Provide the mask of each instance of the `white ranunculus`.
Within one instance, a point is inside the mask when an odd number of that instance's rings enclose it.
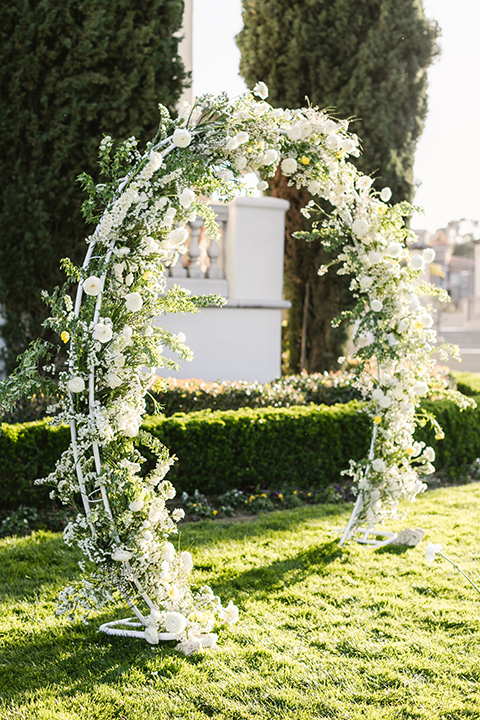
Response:
[[[136,292],[132,292],[125,295],[125,301],[126,307],[129,312],[137,312],[141,309],[143,305],[143,301],[140,293]]]
[[[426,548],[425,553],[427,561],[434,562],[436,554],[442,553],[443,549],[441,544],[437,544],[429,543]]]
[[[370,303],[370,305],[371,309],[375,312],[380,312],[383,308],[383,304],[381,300],[375,299]]]
[[[352,227],[352,232],[358,237],[362,237],[366,235],[370,230],[370,226],[366,219],[362,218],[358,218],[353,221]]]
[[[185,188],[179,195],[179,202],[185,209],[189,208],[195,199],[195,195],[194,191],[189,188]]]
[[[302,129],[301,125],[297,124],[295,124],[290,127],[287,131],[287,136],[290,140],[295,141],[299,140],[302,136]]]
[[[167,632],[177,635],[181,634],[185,629],[187,622],[185,616],[177,612],[168,612],[165,617],[165,627]]]
[[[167,541],[166,543],[165,541],[162,551],[162,559],[170,563],[175,559],[175,549],[172,543]]]
[[[130,560],[133,556],[133,552],[120,548],[116,548],[111,554],[112,559],[119,562],[126,562]]]
[[[411,258],[410,262],[411,266],[414,270],[419,271],[423,270],[425,267],[425,260],[423,256],[419,254],[414,254]]]
[[[361,190],[368,190],[371,186],[373,181],[371,177],[364,175],[357,178],[356,183],[357,188]]]
[[[377,458],[372,461],[372,469],[376,472],[385,472],[386,468],[386,465],[383,459],[379,458]]]
[[[79,393],[85,391],[85,383],[82,377],[76,376],[69,379],[67,383],[67,387],[70,392],[75,393]]]
[[[359,286],[362,291],[366,291],[371,288],[374,282],[373,278],[372,278],[368,276],[362,276],[359,281]]]
[[[281,163],[281,170],[284,175],[290,175],[297,171],[297,161],[293,158],[285,158]]]
[[[375,265],[381,262],[383,258],[383,257],[382,253],[376,250],[372,250],[368,253],[367,257],[368,261],[373,265]]]
[[[263,192],[264,191],[268,188],[268,182],[262,180],[258,182],[256,187],[257,187],[258,190]]]
[[[384,187],[381,191],[380,193],[380,197],[382,201],[386,203],[387,202],[391,199],[392,193],[391,189],[389,187]]]
[[[425,381],[420,381],[413,385],[413,392],[417,395],[422,396],[420,395],[425,395],[428,391],[428,385]]]
[[[158,631],[155,625],[150,625],[145,628],[144,632],[145,638],[149,644],[155,645],[159,643]]]
[[[340,140],[339,136],[335,133],[331,133],[326,137],[325,144],[326,147],[331,150],[336,150],[339,148],[340,144]]]
[[[111,326],[101,322],[95,325],[92,335],[93,339],[101,343],[107,343],[112,339],[113,335],[113,331]]]
[[[420,315],[418,319],[422,324],[424,327],[429,328],[433,327],[434,323],[434,321],[433,317],[429,313],[425,312]]]
[[[234,164],[236,170],[241,171],[245,169],[248,163],[248,162],[247,158],[243,156],[239,156],[239,157],[235,159]]]
[[[391,397],[387,395],[383,395],[383,397],[379,399],[378,403],[381,408],[383,409],[387,409],[391,405],[392,401]]]
[[[425,249],[424,249],[422,254],[424,259],[426,263],[432,263],[435,258],[435,254],[436,256],[435,250],[432,248],[427,248]]]
[[[191,553],[187,551],[182,551],[180,555],[180,560],[182,569],[185,573],[189,573],[193,568],[193,559]]]
[[[91,296],[96,296],[103,291],[103,283],[101,279],[95,276],[90,276],[84,281],[82,286],[85,293]]]
[[[403,249],[402,245],[398,242],[393,242],[388,245],[386,252],[386,254],[390,256],[391,257],[397,257],[401,254]]]
[[[189,235],[188,230],[184,227],[177,227],[177,228],[169,232],[166,239],[168,245],[175,248],[181,245],[187,240]]]
[[[308,192],[313,195],[317,194],[319,193],[321,189],[321,185],[319,181],[315,180],[312,180],[307,187]]]
[[[255,84],[255,85],[253,89],[253,94],[258,97],[265,101],[268,96],[268,88],[267,86],[264,82],[260,81]]]
[[[180,148],[184,148],[188,146],[191,142],[192,138],[191,133],[187,129],[181,128],[176,128],[173,134],[172,140],[175,146]]]
[[[140,496],[134,500],[129,503],[129,509],[133,512],[138,512],[142,510],[144,506],[144,499]]]

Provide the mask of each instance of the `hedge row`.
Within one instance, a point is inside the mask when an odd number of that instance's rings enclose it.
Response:
[[[290,484],[300,487],[323,487],[338,481],[341,470],[348,466],[348,458],[361,458],[367,450],[370,434],[369,420],[360,411],[361,403],[354,401],[343,405],[282,408],[245,409],[236,411],[204,411],[167,417],[149,417],[143,425],[161,440],[179,459],[168,475],[178,490],[191,493],[197,488],[204,493],[218,494],[234,488],[272,486]],[[2,425],[0,436],[0,509],[10,509],[22,504],[40,507],[48,503],[49,488],[34,486],[33,479],[47,475],[69,441],[68,428],[49,428],[45,420],[21,425]],[[446,433],[445,440],[437,441],[429,427],[420,429],[417,435],[433,446],[437,454],[436,469],[445,468],[453,475],[480,456],[480,407],[460,413],[456,406],[447,401],[425,402],[425,407],[433,412]]]

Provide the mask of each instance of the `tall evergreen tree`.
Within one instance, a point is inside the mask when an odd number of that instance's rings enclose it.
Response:
[[[416,143],[422,131],[426,112],[427,69],[436,53],[437,25],[425,18],[422,0],[260,0],[243,0],[243,29],[237,38],[241,54],[240,71],[249,86],[262,79],[269,87],[269,102],[280,107],[298,107],[304,105],[307,98],[313,105],[330,110],[331,114],[340,118],[355,118],[349,128],[361,138],[364,154],[355,162],[358,168],[377,179],[377,187],[389,186],[393,192],[392,201],[411,200],[413,193],[413,166]],[[348,303],[348,281],[333,274],[318,278],[316,269],[325,262],[325,253],[318,242],[307,244],[292,237],[294,230],[308,229],[298,210],[304,202],[300,203],[297,190],[288,187],[285,177],[277,175],[271,186],[272,195],[288,198],[292,206],[287,218],[285,265],[285,293],[292,302],[287,335],[291,370],[299,370],[302,351],[302,326],[307,368],[311,371],[333,369],[347,337],[346,329],[331,329],[330,322]]]
[[[8,369],[30,339],[41,334],[40,323],[47,313],[39,295],[41,290],[63,282],[58,260],[67,256],[80,262],[84,249],[85,225],[81,215],[81,205],[84,197],[76,178],[83,170],[96,176],[97,147],[104,133],[124,140],[133,134],[142,142],[152,136],[159,120],[158,102],[173,109],[180,96],[186,76],[178,51],[178,32],[182,25],[183,0],[31,0],[11,0],[0,7],[0,170],[2,181],[0,216],[0,307],[5,320],[2,330]]]

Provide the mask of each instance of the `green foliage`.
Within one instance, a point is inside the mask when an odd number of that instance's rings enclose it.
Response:
[[[475,373],[463,371],[453,371],[451,374],[458,390],[467,396],[474,396],[480,394],[480,373]]]
[[[0,716],[6,720],[101,720],[151,718],[157,720],[344,720],[478,720],[480,629],[477,594],[458,574],[451,572],[445,562],[428,563],[423,555],[427,542],[438,542],[476,582],[479,577],[477,523],[480,510],[479,484],[427,492],[408,508],[408,519],[388,526],[399,530],[407,525],[426,529],[426,538],[417,548],[387,547],[377,552],[353,542],[340,549],[333,530],[345,526],[351,507],[335,505],[303,507],[259,517],[249,522],[204,522],[182,525],[180,548],[191,550],[194,560],[193,582],[198,586],[209,583],[216,594],[239,603],[239,624],[220,632],[221,650],[191,659],[180,656],[169,642],[153,648],[138,640],[106,636],[97,632],[100,623],[128,616],[130,610],[120,605],[97,614],[89,626],[55,617],[54,599],[60,589],[79,577],[79,550],[66,548],[59,535],[41,532],[29,538],[8,538],[0,541],[0,631],[2,635],[2,663],[0,667]]]
[[[78,265],[84,253],[85,226],[81,214],[83,194],[75,179],[84,170],[83,184],[88,183],[87,176],[95,172],[98,143],[105,132],[124,139],[134,133],[141,143],[153,136],[158,124],[158,100],[173,109],[180,95],[185,78],[184,68],[177,52],[178,38],[175,34],[181,25],[184,0],[140,0],[134,4],[121,0],[53,0],[31,3],[14,0],[2,4],[0,12],[0,169],[3,179],[0,218],[0,304],[6,320],[1,332],[7,345],[6,358],[8,370],[30,340],[39,336],[50,337],[50,332],[39,327],[46,314],[39,292],[63,282],[58,260],[68,255]]]
[[[438,27],[425,18],[422,0],[302,0],[292,3],[287,0],[243,0],[243,28],[237,39],[241,54],[240,71],[250,88],[260,79],[269,86],[269,102],[282,108],[303,106],[306,96],[315,107],[334,108],[336,117],[354,119],[350,127],[362,139],[363,153],[355,163],[359,169],[378,178],[379,187],[389,186],[393,193],[393,201],[411,200],[413,193],[413,166],[415,147],[422,131],[426,112],[427,70],[437,51],[436,42]],[[287,217],[285,263],[285,292],[292,304],[286,336],[286,347],[290,356],[290,371],[302,369],[302,325],[306,328],[304,335],[306,368],[310,371],[335,369],[348,335],[344,328],[331,329],[330,322],[349,304],[348,281],[332,273],[319,280],[316,274],[318,268],[332,259],[318,239],[308,245],[292,235],[296,230],[309,229],[309,224],[298,212],[308,198],[306,191],[288,187],[287,179],[278,174],[271,186],[273,195],[284,197],[292,204]]]

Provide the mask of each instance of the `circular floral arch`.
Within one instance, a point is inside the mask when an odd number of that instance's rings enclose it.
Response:
[[[104,605],[119,591],[136,618],[102,627],[109,632],[143,637],[152,644],[162,639],[178,639],[178,648],[187,654],[216,644],[215,623],[237,621],[238,611],[231,601],[225,608],[208,586],[194,593],[190,586],[191,553],[177,551],[169,540],[184,512],[168,510],[166,504],[176,491],[165,477],[173,461],[166,448],[140,428],[147,394],[159,366],[176,367],[162,352],[168,346],[185,359],[190,356],[181,336],[163,330],[159,321],[164,313],[194,311],[205,304],[222,303],[220,298],[195,298],[179,288],[165,289],[165,268],[174,264],[185,249],[188,222],[202,214],[211,233],[217,232],[209,200],[226,201],[245,191],[244,172],[257,172],[261,191],[278,169],[297,187],[306,187],[311,195],[331,202],[328,243],[338,249],[339,273],[348,274],[357,304],[350,318],[356,321],[357,335],[368,335],[369,342],[356,352],[357,383],[366,401],[364,412],[371,418],[373,428],[369,454],[359,462],[350,461],[348,472],[357,483],[358,499],[341,543],[347,540],[357,523],[371,524],[395,514],[399,500],[414,497],[425,488],[419,476],[433,471],[434,451],[413,439],[418,401],[429,389],[425,378],[434,363],[431,355],[436,339],[432,315],[419,301],[419,276],[435,255],[430,248],[412,256],[406,248],[414,236],[403,223],[411,208],[406,204],[389,206],[390,189],[373,190],[372,178],[359,173],[347,157],[359,155],[357,136],[348,133],[348,122],[335,120],[313,107],[295,110],[274,109],[266,101],[267,87],[259,82],[252,92],[230,102],[226,96],[200,98],[193,107],[185,106],[174,121],[161,105],[159,133],[141,154],[133,137],[115,148],[110,136],[101,141],[99,159],[105,182],[96,185],[87,175],[82,179],[89,196],[84,206],[86,220],[97,222],[82,268],[63,261],[70,282],[45,298],[53,310],[47,323],[68,347],[68,365],[57,376],[56,424],[69,423],[72,443],[45,482],[54,483],[54,492],[64,503],[74,503],[80,495],[82,512],[65,528],[65,542],[79,545],[86,558],[83,581],[62,591],[58,611],[74,614]],[[21,368],[8,382],[13,397],[15,384],[29,385],[32,360],[50,351],[38,341],[27,351]],[[158,456],[154,469],[143,475],[140,447],[145,445]],[[303,212],[308,215],[316,211],[314,198]],[[72,283],[78,284],[72,301]]]

